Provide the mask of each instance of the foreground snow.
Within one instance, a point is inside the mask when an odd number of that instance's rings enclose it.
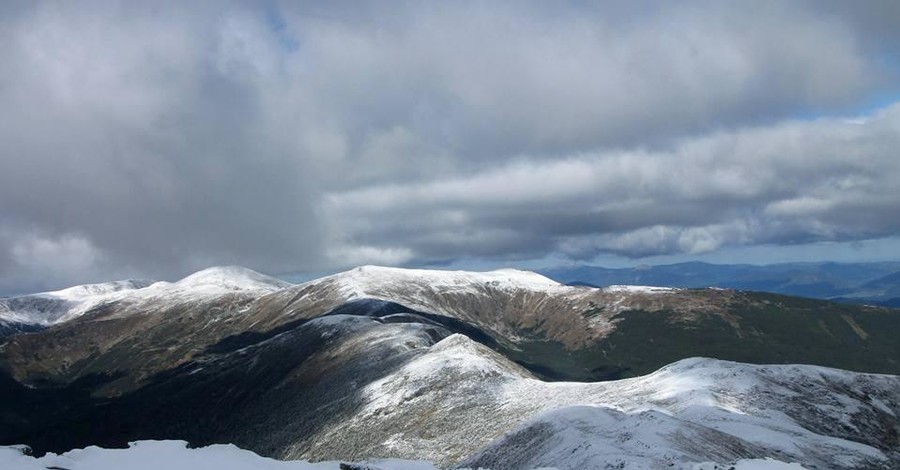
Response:
[[[52,454],[37,458],[25,455],[22,448],[14,446],[0,447],[0,468],[7,470],[45,470],[49,468],[72,470],[192,470],[200,468],[213,468],[217,470],[341,470],[341,462],[330,462],[280,461],[263,457],[232,445],[215,445],[191,450],[184,441],[134,441],[129,449],[106,449],[95,447],[73,450],[60,455]],[[353,464],[358,468],[369,470],[437,470],[430,462],[393,459],[374,459]],[[804,469],[798,464],[791,464],[769,459],[743,459],[728,467],[737,470],[791,470]],[[690,467],[697,470],[714,470],[722,467],[704,463]]]
[[[807,365],[752,365],[702,358],[684,359],[643,377],[600,383],[548,383],[535,379],[529,372],[466,336],[455,334],[433,344],[408,340],[403,343],[418,355],[382,378],[359,388],[359,407],[340,421],[323,425],[314,444],[324,458],[390,456],[408,460],[370,460],[355,468],[370,470],[431,470],[445,467],[508,470],[547,468],[568,469],[600,468],[717,470],[731,468],[737,470],[823,468],[895,468],[900,459],[895,447],[900,385],[898,376],[857,373]],[[30,470],[54,468],[73,470],[214,468],[218,470],[241,469],[340,470],[341,462],[276,461],[227,444],[187,450],[183,441],[140,441],[128,449],[102,449],[93,447],[35,459],[12,447],[0,447],[0,470]],[[337,329],[355,329],[373,320],[344,314],[314,320],[309,324],[327,336]],[[413,329],[409,324],[392,324],[393,335],[375,328],[359,339],[367,344],[398,340],[397,329]]]
[[[71,470],[194,470],[200,468],[210,468],[218,470],[338,470],[341,462],[327,462],[311,463],[303,461],[281,461],[262,457],[250,451],[241,449],[233,445],[214,445],[190,450],[184,441],[171,440],[167,441],[134,441],[129,449],[106,449],[92,446],[85,449],[77,449],[59,455],[51,454],[38,458],[25,455],[19,447],[0,447],[0,467],[4,470],[45,470],[50,467]],[[434,466],[428,462],[387,459],[359,463],[358,466],[389,470],[435,470]]]

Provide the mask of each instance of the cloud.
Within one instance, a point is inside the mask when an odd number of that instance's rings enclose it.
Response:
[[[724,247],[751,244],[792,244],[831,240],[851,240],[892,236],[899,230],[900,192],[893,183],[900,175],[900,165],[894,151],[900,144],[900,105],[882,111],[862,124],[838,118],[809,121],[790,120],[771,125],[720,132],[684,139],[670,148],[657,151],[601,151],[548,161],[539,159],[518,161],[470,176],[413,183],[383,185],[329,194],[325,212],[340,219],[332,225],[344,228],[346,238],[388,243],[406,239],[416,255],[427,260],[453,256],[489,256],[482,249],[489,246],[501,255],[515,254],[527,258],[555,252],[586,259],[605,252],[635,257],[677,253],[704,253]]]
[[[584,258],[604,251],[635,256],[675,252],[697,253],[731,245],[882,236],[894,233],[896,163],[888,156],[897,121],[895,108],[861,120],[856,114],[878,97],[897,92],[898,37],[894,3],[792,2],[622,2],[547,4],[539,2],[372,3],[235,2],[213,3],[95,1],[80,3],[8,2],[0,6],[0,165],[0,293],[123,276],[172,278],[212,264],[237,263],[268,272],[327,270],[365,262],[422,264],[468,257],[504,260],[558,254]]]
[[[253,36],[231,21],[230,13],[196,12],[170,18],[162,12],[125,3],[84,9],[74,5],[44,4],[24,14],[13,27],[12,40],[0,46],[8,72],[1,88],[0,135],[4,143],[0,226],[27,234],[36,231],[53,240],[75,232],[113,266],[133,268],[135,274],[169,277],[210,264],[236,263],[254,265],[273,270],[286,270],[314,260],[319,241],[310,197],[313,179],[303,177],[304,163],[267,138],[261,124],[257,94],[259,65]],[[102,279],[104,269],[71,270],[71,279]],[[2,249],[14,251],[22,242],[13,238]],[[10,273],[4,283],[16,285],[21,279]]]

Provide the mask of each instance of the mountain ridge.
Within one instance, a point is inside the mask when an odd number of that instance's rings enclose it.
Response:
[[[30,444],[38,453],[94,445],[118,447],[139,439],[183,439],[199,446],[225,441],[264,455],[283,459],[356,460],[373,457],[424,458],[444,467],[468,464],[512,469],[550,464],[540,456],[552,456],[564,468],[616,466],[628,455],[652,467],[773,457],[822,466],[840,456],[844,468],[888,468],[898,461],[899,377],[802,365],[750,365],[724,360],[761,363],[812,363],[897,373],[900,354],[895,339],[900,323],[897,311],[726,289],[608,288],[569,287],[520,271],[500,271],[487,274],[397,271],[392,268],[365,267],[302,284],[208,289],[209,282],[187,282],[179,295],[143,295],[119,299],[43,330],[0,338],[0,444]],[[585,445],[597,441],[609,452],[592,451]],[[661,423],[654,433],[635,432],[654,423]],[[541,453],[520,453],[523,442]]]
[[[717,264],[695,261],[682,263],[655,265],[644,265],[632,268],[606,268],[601,266],[585,265],[552,267],[538,270],[549,277],[564,283],[582,283],[601,286],[613,284],[648,284],[687,288],[717,287],[766,292],[854,303],[878,304],[891,299],[892,296],[867,291],[865,284],[895,273],[900,273],[900,262],[839,263],[835,262],[820,262],[780,263],[764,265],[742,264]],[[900,291],[900,284],[890,284]]]

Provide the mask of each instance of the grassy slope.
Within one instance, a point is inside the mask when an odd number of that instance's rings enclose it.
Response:
[[[569,352],[559,344],[537,341],[526,344],[521,351],[510,353],[513,358],[548,378],[560,380],[606,380],[646,374],[674,361],[688,357],[701,356],[751,363],[807,363],[863,372],[900,374],[900,311],[839,304],[815,300],[760,293],[746,293],[728,309],[737,320],[737,329],[717,315],[702,314],[694,320],[673,320],[680,316],[671,311],[652,312],[628,311],[617,315],[617,329],[609,336],[588,348]]]

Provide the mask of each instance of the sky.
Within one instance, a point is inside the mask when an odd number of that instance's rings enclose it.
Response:
[[[543,266],[576,263],[622,265],[689,260],[762,263],[802,260],[898,260],[900,251],[900,1],[748,1],[487,2],[120,1],[47,2],[0,1],[0,295],[123,278],[175,279],[208,266],[237,264],[270,274],[329,272],[364,264],[427,267]]]

